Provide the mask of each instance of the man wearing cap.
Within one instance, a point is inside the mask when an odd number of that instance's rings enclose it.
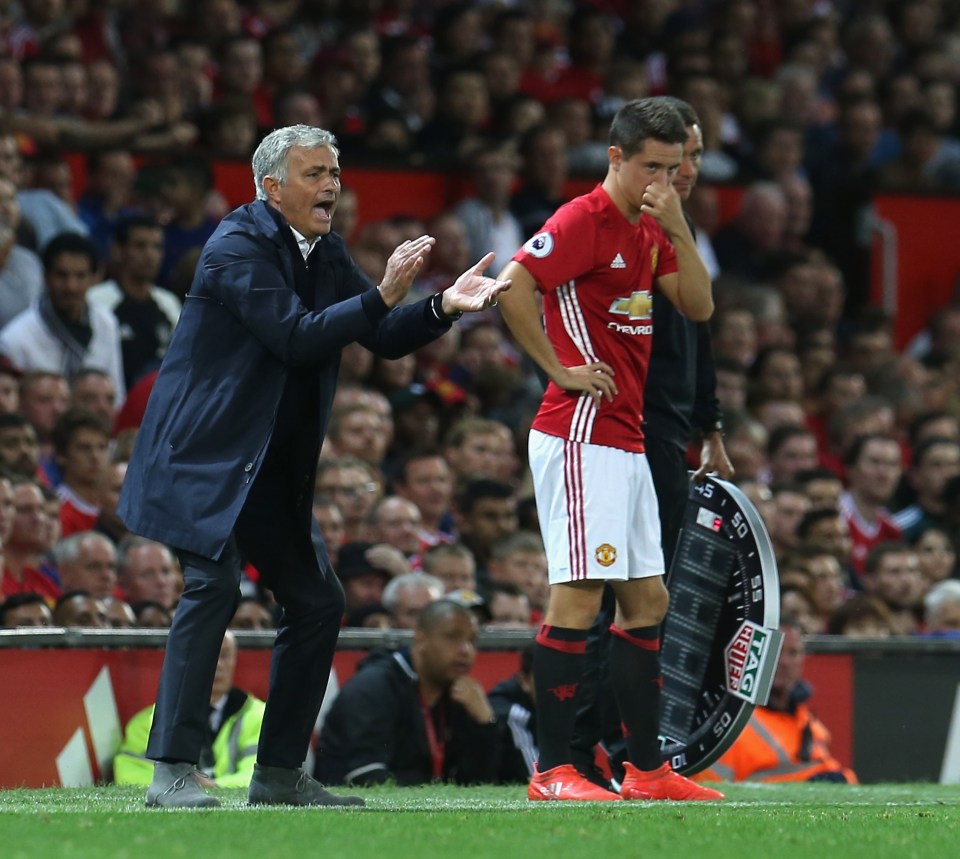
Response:
[[[345,618],[350,626],[349,620],[357,612],[382,603],[383,590],[394,574],[383,563],[383,559],[374,550],[374,543],[355,541],[340,546],[337,569],[337,575],[345,593]]]

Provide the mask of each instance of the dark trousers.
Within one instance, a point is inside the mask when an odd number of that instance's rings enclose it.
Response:
[[[611,639],[609,628],[614,621],[616,605],[613,589],[607,585],[604,590],[600,613],[589,632],[580,689],[580,701],[572,743],[573,763],[585,774],[594,774],[595,745],[602,741],[609,751],[613,763],[622,763],[625,753],[620,718],[610,679],[609,654]],[[669,570],[683,520],[689,487],[689,478],[684,451],[675,444],[648,437],[645,442],[646,452],[658,501],[661,530],[661,543],[664,554],[665,568]]]
[[[285,502],[282,491],[273,492],[261,479],[251,492],[221,557],[216,561],[188,552],[179,552],[186,584],[170,631],[160,679],[155,716],[146,755],[153,760],[198,762],[206,728],[210,696],[222,639],[238,603],[241,569],[247,561],[254,565],[282,608],[271,663],[269,689],[257,756],[262,765],[295,768],[302,764],[326,687],[344,608],[344,593],[320,541],[320,551],[314,548],[313,536],[292,500]]]

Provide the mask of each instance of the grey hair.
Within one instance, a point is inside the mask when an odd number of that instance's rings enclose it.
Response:
[[[117,546],[117,550],[118,572],[121,574],[125,573],[130,563],[130,555],[137,549],[146,546],[156,546],[167,552],[174,561],[175,559],[174,555],[169,547],[162,543],[132,533],[123,537]]]
[[[254,154],[252,160],[256,196],[256,200],[267,200],[267,195],[263,188],[263,180],[269,176],[275,179],[282,185],[286,182],[287,178],[289,152],[294,146],[309,150],[324,147],[331,149],[335,155],[340,156],[335,136],[327,130],[301,124],[277,129],[262,139]]]
[[[82,531],[61,539],[54,548],[52,554],[55,564],[58,566],[75,562],[79,556],[84,544],[89,541],[98,541],[114,550],[114,544],[106,537],[98,532],[90,531]]]
[[[382,597],[382,603],[387,610],[392,612],[397,606],[401,592],[426,587],[432,591],[436,600],[444,595],[444,584],[438,577],[422,572],[414,572],[400,575],[392,579],[385,587]]]
[[[938,616],[946,604],[960,601],[960,580],[952,579],[946,579],[931,588],[924,598],[923,602],[925,622],[928,624]]]

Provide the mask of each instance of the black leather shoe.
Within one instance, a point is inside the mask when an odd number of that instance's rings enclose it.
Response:
[[[364,798],[356,796],[339,796],[328,791],[325,787],[302,770],[263,766],[257,762],[249,788],[248,801],[251,805],[331,806],[365,806]]]

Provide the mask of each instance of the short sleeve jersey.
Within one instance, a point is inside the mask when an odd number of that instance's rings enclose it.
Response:
[[[587,393],[566,392],[550,381],[532,428],[575,442],[597,444],[635,452],[644,452],[642,427],[643,395],[650,354],[653,327],[652,296],[656,278],[677,272],[676,254],[666,234],[653,218],[643,215],[635,225],[629,222],[600,185],[595,190],[564,205],[548,220],[541,231],[524,244],[514,257],[532,275],[543,295],[545,329],[560,362],[567,367],[602,361],[612,366],[619,394],[599,407]]]

